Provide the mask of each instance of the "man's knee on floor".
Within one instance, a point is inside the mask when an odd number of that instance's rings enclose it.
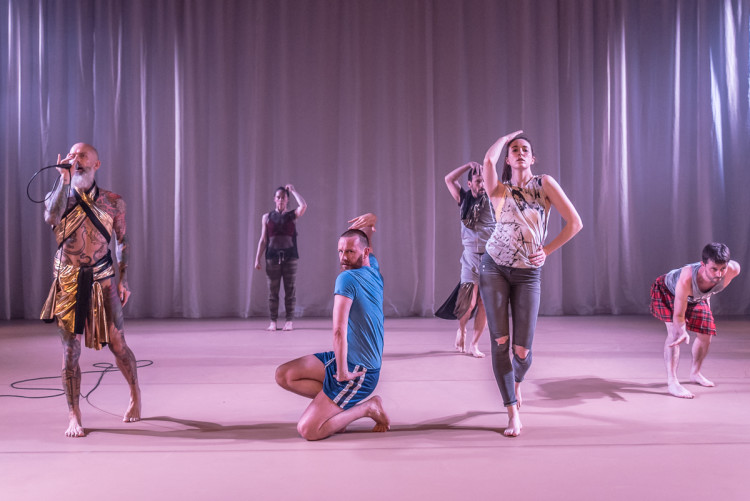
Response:
[[[300,435],[306,440],[311,441],[319,440],[326,437],[319,434],[319,427],[307,421],[300,421],[297,425],[297,430]]]

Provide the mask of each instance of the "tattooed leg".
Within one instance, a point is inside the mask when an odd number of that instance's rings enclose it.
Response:
[[[109,317],[113,321],[110,325],[110,340],[109,347],[116,360],[116,364],[127,382],[130,390],[130,401],[123,417],[123,422],[132,422],[139,421],[141,417],[141,397],[137,374],[137,364],[134,354],[127,345],[124,335],[124,317],[122,307],[114,280],[103,283],[103,290],[106,300],[105,305],[108,309]]]
[[[117,349],[114,342],[110,344],[111,350],[115,356],[117,365],[129,385],[130,393],[130,401],[123,417],[123,422],[132,422],[139,421],[141,417],[141,396],[138,382],[135,356],[125,342],[121,332],[118,332],[123,344]]]
[[[81,437],[86,435],[82,426],[81,413],[79,403],[80,397],[81,371],[78,361],[79,361],[81,349],[79,336],[61,330],[61,335],[64,352],[63,355],[63,367],[61,375],[62,385],[66,396],[69,413],[69,424],[67,429],[65,435],[69,437]]]

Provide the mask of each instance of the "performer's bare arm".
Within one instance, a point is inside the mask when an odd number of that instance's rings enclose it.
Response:
[[[727,267],[727,272],[725,276],[725,286],[727,286],[734,278],[740,274],[741,269],[739,263],[735,261],[730,260]]]
[[[351,380],[364,374],[365,371],[349,372],[347,363],[348,349],[347,335],[348,327],[348,318],[352,303],[352,299],[341,295],[335,295],[334,299],[333,318],[333,345],[337,368],[336,379],[341,382]]]
[[[62,215],[66,209],[68,197],[70,192],[70,185],[71,181],[69,169],[61,168],[56,169],[60,174],[60,180],[54,191],[48,194],[45,203],[44,221],[52,226],[56,226],[61,221]],[[63,160],[58,153],[57,164],[69,163],[75,155],[69,154]]]
[[[552,205],[561,215],[566,224],[555,238],[549,243],[529,255],[529,259],[532,264],[539,266],[543,265],[547,256],[559,248],[571,239],[582,229],[583,225],[580,216],[572,203],[557,182],[549,175],[542,176],[542,184],[547,197]]]
[[[677,337],[676,341],[669,346],[676,346],[685,341],[688,345],[690,340],[686,327],[685,315],[688,303],[687,299],[692,289],[692,270],[690,266],[686,266],[682,268],[675,289],[675,297],[673,309],[673,316],[672,320]],[[727,272],[724,278],[725,287],[740,273],[740,265],[736,261],[730,260],[727,266]]]
[[[674,331],[676,335],[676,340],[669,347],[676,346],[684,342],[689,345],[690,339],[686,327],[685,315],[688,303],[687,300],[692,288],[692,270],[690,266],[685,266],[682,269],[675,287],[675,297],[673,307],[673,315],[672,320]]]
[[[377,217],[372,213],[366,213],[350,220],[347,222],[351,223],[348,229],[356,229],[364,232],[367,236],[370,243],[370,249],[373,250],[373,235],[376,230],[375,225],[377,221]]]
[[[306,202],[302,196],[297,192],[293,185],[287,184],[285,187],[294,197],[297,202],[298,206],[295,210],[296,216],[298,218],[302,216],[306,212],[307,206]]]
[[[501,187],[497,170],[497,165],[500,156],[505,145],[515,137],[523,132],[521,129],[499,138],[488,150],[484,159],[484,177],[486,190],[495,205],[500,193]]]
[[[123,306],[126,304],[131,293],[129,287],[127,277],[127,269],[129,265],[129,239],[127,234],[126,217],[126,206],[125,202],[121,197],[117,196],[113,201],[112,205],[114,209],[113,228],[116,238],[115,249],[115,253],[119,269],[118,295]]]
[[[460,193],[461,187],[459,179],[464,174],[470,170],[472,166],[470,162],[455,169],[445,176],[444,181],[450,193],[457,203],[460,203]]]
[[[268,218],[268,212],[262,216],[262,222],[261,235],[259,240],[258,245],[255,262],[255,268],[259,270],[261,269],[261,258],[265,252],[266,246],[266,225]]]

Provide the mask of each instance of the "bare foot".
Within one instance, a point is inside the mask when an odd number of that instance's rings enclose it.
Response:
[[[271,321],[267,328],[265,329],[268,331],[276,331],[277,329],[277,325],[275,321]]]
[[[460,353],[465,353],[465,332],[459,328],[457,331],[454,346],[456,350]]]
[[[691,381],[699,385],[706,387],[713,387],[716,385],[715,384],[700,373],[696,373],[691,375]]]
[[[81,424],[81,420],[80,411],[75,412],[70,410],[69,417],[69,425],[65,433],[65,436],[74,438],[86,436],[84,430]]]
[[[669,393],[677,397],[682,398],[691,399],[695,396],[689,391],[679,384],[676,380],[675,382],[668,382],[668,389]]]
[[[520,419],[520,415],[516,409],[509,407],[509,419],[508,424],[504,431],[504,435],[508,437],[515,437],[520,435],[522,428],[522,424]]]
[[[387,432],[390,428],[390,421],[382,406],[382,399],[378,396],[374,396],[367,401],[368,403],[367,416],[374,420],[376,424],[372,431],[375,432]]]
[[[140,421],[141,417],[141,409],[140,398],[131,398],[130,403],[125,413],[123,418],[123,422],[133,422]]]
[[[289,320],[285,322],[283,329],[283,331],[292,331],[293,329],[293,321]]]
[[[479,350],[477,345],[472,343],[467,351],[467,353],[477,358],[484,358],[485,354],[480,351]]]

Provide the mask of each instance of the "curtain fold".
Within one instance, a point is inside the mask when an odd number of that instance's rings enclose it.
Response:
[[[125,312],[129,317],[242,317],[267,315],[265,272],[253,270],[262,214],[272,209],[274,188],[291,182],[306,199],[309,211],[298,221],[300,260],[297,291],[299,316],[330,315],[337,266],[336,240],[353,216],[371,211],[380,217],[374,244],[386,281],[386,315],[429,316],[454,287],[459,275],[460,242],[458,209],[442,182],[446,173],[471,160],[481,162],[488,147],[500,136],[521,128],[533,139],[536,173],[549,173],[559,182],[582,216],[585,230],[548,259],[542,274],[542,314],[647,314],[649,286],[656,276],[700,258],[700,249],[709,241],[725,241],[740,264],[750,270],[750,196],[750,154],[750,0],[406,0],[311,1],[277,0],[0,0],[0,162],[1,225],[0,232],[0,319],[37,317],[52,275],[53,235],[42,219],[43,208],[26,200],[26,184],[37,168],[52,164],[77,141],[91,142],[101,153],[97,184],[125,197],[131,250],[129,281],[133,293]],[[712,303],[718,314],[750,314],[750,282],[743,275]],[[32,186],[32,195],[40,199],[55,180],[51,173]],[[551,215],[550,240],[563,224],[557,214]]]

